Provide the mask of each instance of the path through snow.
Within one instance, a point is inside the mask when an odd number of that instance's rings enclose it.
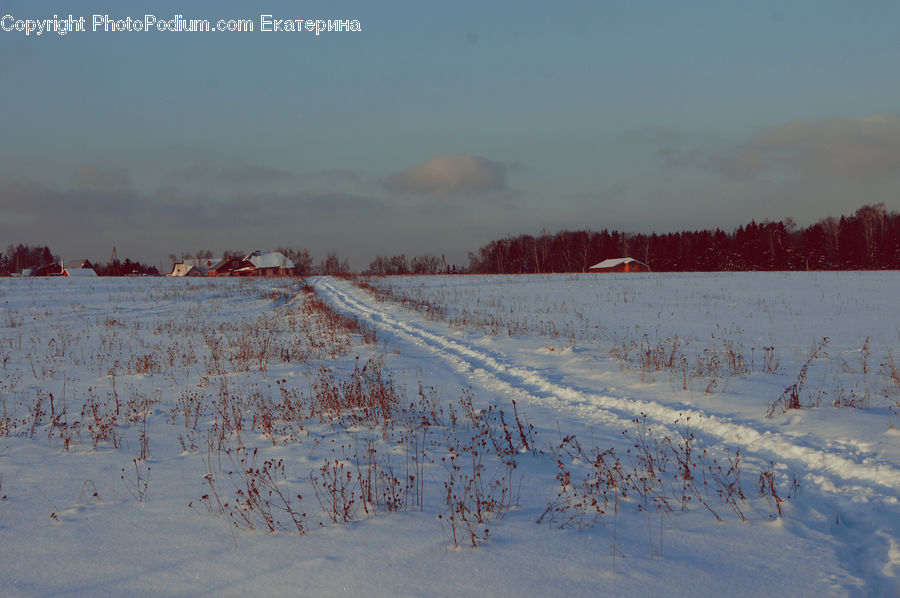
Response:
[[[785,465],[802,483],[805,491],[815,491],[834,509],[834,515],[817,513],[817,517],[829,516],[845,527],[834,532],[850,544],[846,556],[857,561],[857,567],[866,577],[884,575],[883,587],[892,592],[899,589],[897,578],[900,573],[900,534],[900,467],[867,451],[844,452],[840,445],[812,435],[794,438],[750,421],[739,421],[697,408],[676,408],[653,401],[631,398],[620,392],[596,392],[582,385],[559,382],[553,373],[524,365],[497,349],[486,349],[457,335],[446,324],[427,321],[420,315],[391,304],[380,303],[365,291],[344,280],[323,277],[312,280],[317,292],[337,309],[376,326],[382,334],[387,333],[433,352],[453,366],[469,371],[473,381],[494,392],[572,414],[582,421],[621,430],[628,428],[633,419],[644,414],[651,425],[665,433],[666,427],[690,417],[693,431],[707,445],[741,446],[742,454]],[[860,553],[852,545],[870,547]],[[877,536],[876,549],[871,548],[873,535]]]

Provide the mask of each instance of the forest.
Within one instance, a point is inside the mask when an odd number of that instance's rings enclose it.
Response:
[[[466,266],[449,265],[443,255],[439,258],[426,254],[409,258],[405,254],[376,256],[362,274],[378,275],[459,273],[492,274],[585,272],[593,265],[607,258],[631,257],[646,263],[655,272],[688,271],[771,271],[900,269],[900,213],[887,211],[883,203],[863,206],[850,216],[828,217],[804,228],[789,218],[779,221],[750,222],[729,233],[720,229],[657,233],[628,233],[615,230],[562,230],[554,233],[544,232],[536,236],[524,234],[491,241],[469,255]],[[60,258],[47,245],[10,245],[0,257],[0,273],[16,273],[60,262]],[[294,262],[294,275],[351,273],[350,263],[333,251],[316,264],[307,249],[278,246],[278,250]],[[116,258],[104,264],[94,262],[93,267],[99,275],[160,275],[156,267],[127,259],[121,262]],[[182,252],[180,259],[214,259],[212,251]],[[223,257],[245,255],[240,251],[225,251]],[[177,254],[169,254],[173,263],[180,258]]]
[[[649,264],[653,271],[772,271],[900,269],[900,214],[886,211],[883,204],[863,206],[850,216],[827,217],[805,228],[798,227],[792,220],[751,222],[728,233],[719,229],[676,232],[661,234],[626,233],[618,231],[564,230],[552,234],[545,232],[537,236],[523,235],[492,241],[469,255],[468,273],[508,273],[586,272],[591,265],[608,258],[631,257]]]

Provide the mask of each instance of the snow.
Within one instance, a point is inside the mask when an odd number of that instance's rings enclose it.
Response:
[[[344,279],[311,278],[318,299],[376,331],[371,336],[335,330],[295,279],[0,279],[0,402],[0,532],[5,548],[0,570],[2,596],[190,595],[467,596],[501,595],[730,596],[900,596],[900,390],[891,374],[900,343],[895,297],[900,296],[900,275],[893,272],[803,273],[395,277],[367,279],[382,299]],[[727,464],[739,451],[744,499],[728,505],[714,491],[700,494],[682,510],[672,451],[664,473],[666,494],[644,504],[633,491],[593,523],[562,525],[574,506],[561,500],[560,466],[571,474],[570,492],[595,469],[574,450],[573,435],[589,457],[611,448],[627,469],[640,465],[638,448],[668,437],[675,446],[689,434],[695,455]],[[261,406],[324,400],[329,372],[337,389],[364,366],[369,373],[380,367],[406,403],[440,405],[440,420],[423,427],[405,410],[387,420],[325,410],[294,420],[281,416],[266,432]],[[393,512],[383,500],[355,501],[353,521],[337,522],[316,497],[325,465],[344,462],[354,481],[368,453],[402,479],[411,471],[421,480]],[[280,510],[274,534],[217,511],[210,483],[223,501],[237,502],[239,459],[256,449],[257,466],[282,459],[284,477],[275,476],[278,487],[305,516],[302,534]],[[475,471],[515,493],[515,500],[489,516],[487,538],[453,547],[446,497],[454,446],[464,454],[458,475]],[[519,450],[500,459],[489,446],[480,458],[462,448],[485,421],[500,431],[499,408]],[[110,418],[115,396],[121,402],[115,433],[96,441],[92,406]],[[802,409],[768,411],[795,382]],[[515,413],[535,430],[528,448],[516,440]],[[769,471],[782,503],[759,493],[760,473]],[[465,397],[470,395],[478,425],[466,423]],[[184,408],[193,395],[203,398],[196,416]],[[243,416],[239,435],[225,423]],[[428,456],[418,463],[412,445]]]
[[[285,268],[289,269],[294,267],[293,261],[279,252],[254,252],[245,259],[258,268]]]

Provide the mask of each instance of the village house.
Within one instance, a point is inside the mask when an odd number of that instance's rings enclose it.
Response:
[[[183,277],[187,276],[192,277],[203,276],[207,276],[209,269],[213,265],[211,260],[206,258],[186,258],[181,261],[174,264],[171,272],[165,276],[174,277]]]
[[[255,251],[243,258],[233,257],[227,257],[213,264],[210,260],[197,260],[187,259],[174,264],[172,272],[167,276],[197,276],[220,277],[247,276],[288,276],[293,274],[294,265],[291,259],[279,252],[271,252]]]
[[[63,265],[61,261],[52,262],[29,269],[23,270],[22,274],[25,276],[36,276],[40,277],[53,276],[61,276],[63,272]]]
[[[69,277],[95,277],[98,275],[90,261],[86,259],[77,260],[62,264],[62,276]]]
[[[592,272],[606,273],[611,272],[620,272],[624,273],[631,272],[651,272],[650,267],[645,263],[630,257],[618,258],[607,259],[590,267],[587,271]]]
[[[54,277],[61,276],[65,277],[98,276],[90,261],[85,259],[68,262],[60,261],[50,262],[34,268],[23,270],[22,276]]]
[[[294,265],[291,259],[279,252],[266,252],[254,251],[243,260],[251,265],[251,273],[244,275],[257,276],[284,276],[293,274]]]
[[[234,272],[240,269],[244,265],[244,261],[240,258],[234,257],[227,257],[209,268],[206,276],[213,277],[224,277],[235,276]]]

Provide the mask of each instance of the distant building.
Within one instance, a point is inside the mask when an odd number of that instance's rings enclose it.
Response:
[[[174,264],[171,272],[165,276],[174,277],[197,276],[206,276],[212,264],[211,259],[201,258],[187,258]]]
[[[279,252],[265,252],[255,251],[247,256],[243,261],[247,265],[243,265],[238,271],[240,275],[251,276],[285,276],[293,274],[294,265],[291,259]]]
[[[90,261],[86,259],[80,260],[75,260],[67,262],[64,264],[66,268],[79,269],[93,269],[93,265]]]
[[[76,260],[63,264],[62,272],[62,276],[69,277],[96,277],[97,274],[93,266],[88,260],[84,259],[82,260]]]
[[[40,277],[51,276],[61,276],[63,273],[63,264],[60,260],[59,262],[52,262],[44,264],[28,270],[23,270],[22,274],[25,276],[36,276]]]
[[[613,272],[651,272],[650,268],[647,264],[629,257],[619,258],[607,259],[590,267],[587,271],[600,273]]]
[[[288,276],[293,274],[294,264],[291,259],[279,252],[271,252],[255,251],[243,258],[233,257],[227,257],[215,263],[206,259],[199,260],[191,259],[186,259],[174,264],[172,272],[167,275],[172,277],[195,276],[223,277],[244,276]]]
[[[234,276],[234,273],[242,267],[243,263],[242,259],[234,257],[227,257],[210,267],[207,273],[208,277],[225,277]]]
[[[83,259],[69,262],[60,261],[47,263],[34,268],[23,270],[21,276],[57,277],[55,276],[98,276],[89,260]]]

